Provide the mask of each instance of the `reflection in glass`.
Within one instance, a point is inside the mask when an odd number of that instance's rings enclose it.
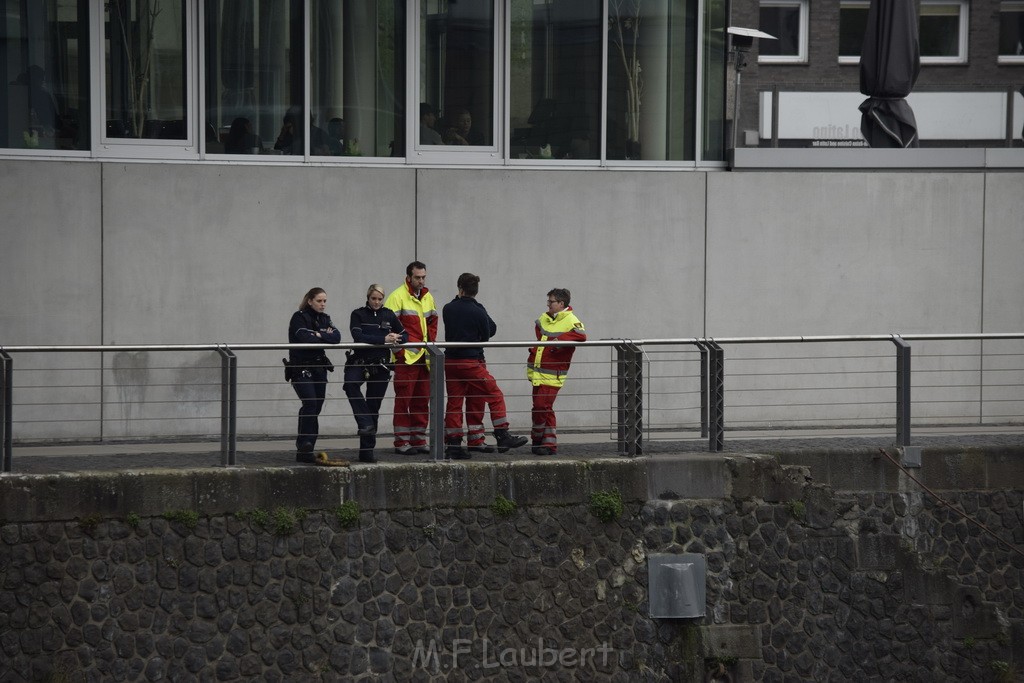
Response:
[[[5,57],[1,59],[0,92],[0,147],[22,149],[53,149],[68,150],[89,149],[88,0],[47,0],[28,2],[6,1],[1,4],[5,17],[0,41]]]
[[[999,50],[999,56],[1024,56],[1024,3],[1014,4],[1003,2],[1000,9]]]
[[[600,155],[601,68],[602,52],[602,4],[600,0],[513,0],[511,5],[510,94],[511,157],[537,159],[598,159]]]
[[[869,5],[865,3],[842,3],[840,9],[839,34],[839,57],[860,57],[867,23],[867,18]]]
[[[960,4],[922,4],[920,11],[919,36],[921,57],[960,57]]]
[[[776,56],[797,57],[801,56],[800,44],[801,40],[801,5],[771,5],[761,4],[759,18],[759,29],[775,37],[775,40],[760,40],[758,46],[759,56],[763,57]]]
[[[434,128],[441,136],[443,144],[463,146],[494,146],[495,96],[494,73],[494,3],[489,0],[422,0],[420,21],[420,102],[441,111]],[[421,139],[426,131],[419,128]]]
[[[311,149],[313,155],[380,156],[405,156],[403,106],[405,83],[405,2],[401,0],[324,0],[313,5],[311,56],[312,60],[312,110]]]
[[[639,0],[610,0],[608,23],[608,74],[607,159],[668,160],[694,160],[697,20],[698,4],[696,0],[667,0],[663,2],[643,2]]]
[[[704,4],[703,94],[703,138],[701,156],[703,160],[725,160],[725,94],[726,68],[727,56],[725,46],[725,32],[727,25],[726,0],[705,0]]]
[[[187,137],[185,114],[187,107],[186,99],[185,10],[182,0],[106,0],[104,22],[106,90],[105,94],[106,132],[107,137],[172,139],[183,140]]]
[[[208,0],[205,7],[206,135],[208,153],[254,154],[269,153],[300,155],[304,153],[303,16],[303,0]]]

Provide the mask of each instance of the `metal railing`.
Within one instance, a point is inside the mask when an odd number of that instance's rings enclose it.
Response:
[[[408,344],[426,350],[432,362],[429,440],[432,458],[444,459],[444,353],[449,348],[484,347],[492,354],[538,346],[579,346],[567,394],[590,407],[603,395],[609,399],[610,434],[622,455],[641,456],[650,442],[679,432],[707,440],[707,451],[720,452],[725,442],[727,395],[731,397],[730,423],[748,429],[783,429],[814,424],[830,427],[880,426],[893,429],[897,447],[911,447],[912,414],[919,410],[927,422],[950,424],[1024,424],[1024,333],[946,334],[642,339],[612,339],[582,342],[513,342]],[[117,419],[103,412],[121,407],[126,422],[143,424],[171,419],[172,408],[217,404],[218,418],[196,413],[179,419],[216,420],[222,466],[236,465],[240,386],[257,385],[280,384],[281,365],[245,364],[246,380],[239,380],[239,357],[250,359],[266,352],[298,348],[357,349],[365,344],[309,345],[249,344],[190,345],[0,346],[3,472],[12,472],[15,426],[25,429],[45,420],[14,422],[14,408],[41,412],[59,401],[15,399],[50,388],[68,396],[76,391],[99,393],[100,401],[79,402],[62,397],[68,405],[95,407],[99,413],[82,419],[103,422]],[[55,368],[57,358],[100,353],[99,367],[72,367],[59,370],[88,375],[85,382],[57,386],[40,368],[20,368],[37,381],[15,386],[16,359],[40,353]],[[137,367],[116,362],[133,354],[207,354],[218,358],[218,366]],[[144,393],[170,386],[190,389],[189,399],[160,400]],[[599,348],[611,351],[611,363],[599,363],[581,358]],[[497,377],[507,365],[520,371],[525,362],[493,362],[487,363]],[[608,391],[583,392],[603,375],[612,384]],[[141,403],[157,407],[156,415],[129,414]],[[106,354],[114,354],[112,381],[104,379]],[[831,351],[845,344],[861,350],[850,355]],[[177,374],[165,383],[152,375],[161,370]],[[808,345],[829,353],[793,352]],[[201,381],[219,368],[218,383]],[[920,349],[912,375],[911,348]],[[255,406],[268,399],[258,395],[246,401]],[[267,418],[261,413],[246,418],[258,424]],[[76,419],[68,417],[50,423],[71,424]],[[917,397],[912,392],[912,377],[917,377]],[[127,377],[139,384],[129,391]],[[590,415],[594,409],[586,406],[579,411]],[[123,392],[119,401],[108,393]]]

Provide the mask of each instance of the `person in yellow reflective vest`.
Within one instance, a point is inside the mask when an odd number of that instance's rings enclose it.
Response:
[[[571,346],[550,347],[539,346],[530,348],[527,369],[527,377],[533,386],[532,431],[532,452],[536,455],[554,455],[557,451],[556,417],[553,408],[554,401],[565,380],[575,348]],[[570,305],[570,293],[568,289],[554,288],[547,293],[547,311],[538,318],[535,325],[536,338],[540,341],[586,341],[587,337],[582,322],[578,319]]]
[[[395,367],[394,388],[395,394],[393,422],[395,452],[404,455],[428,454],[426,435],[429,419],[430,373],[426,350],[421,348],[401,348],[395,351]],[[437,337],[438,318],[434,298],[425,285],[426,267],[422,262],[414,261],[407,266],[407,275],[405,281],[387,297],[384,306],[395,313],[407,333],[407,342],[435,342]]]

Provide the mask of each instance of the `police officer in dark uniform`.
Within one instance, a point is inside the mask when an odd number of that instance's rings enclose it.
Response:
[[[359,461],[364,462],[376,462],[374,451],[379,418],[379,410],[390,380],[390,351],[386,348],[361,348],[349,352],[345,367],[343,388],[349,400],[357,425],[357,432],[360,438]],[[358,343],[395,346],[407,341],[407,334],[394,312],[383,307],[385,292],[380,284],[371,284],[367,291],[366,305],[352,311],[350,319],[350,329],[354,341]],[[366,383],[366,395],[361,394],[361,386]]]
[[[319,431],[318,418],[323,406],[326,394],[327,372],[335,370],[323,349],[290,349],[287,369],[292,386],[302,403],[298,416],[298,425],[296,443],[296,462],[315,463],[314,450]],[[336,329],[326,310],[327,297],[324,288],[314,287],[304,296],[299,310],[293,314],[289,326],[288,340],[290,344],[303,343],[340,343],[340,331]]]

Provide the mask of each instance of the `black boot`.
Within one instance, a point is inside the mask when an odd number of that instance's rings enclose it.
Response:
[[[467,450],[462,447],[460,440],[456,442],[446,442],[445,451],[445,457],[454,460],[464,460],[469,459],[473,456]]]
[[[513,448],[517,448],[525,445],[528,441],[527,437],[514,435],[510,433],[507,429],[495,429],[494,434],[497,441],[497,449],[499,453],[504,453]]]

